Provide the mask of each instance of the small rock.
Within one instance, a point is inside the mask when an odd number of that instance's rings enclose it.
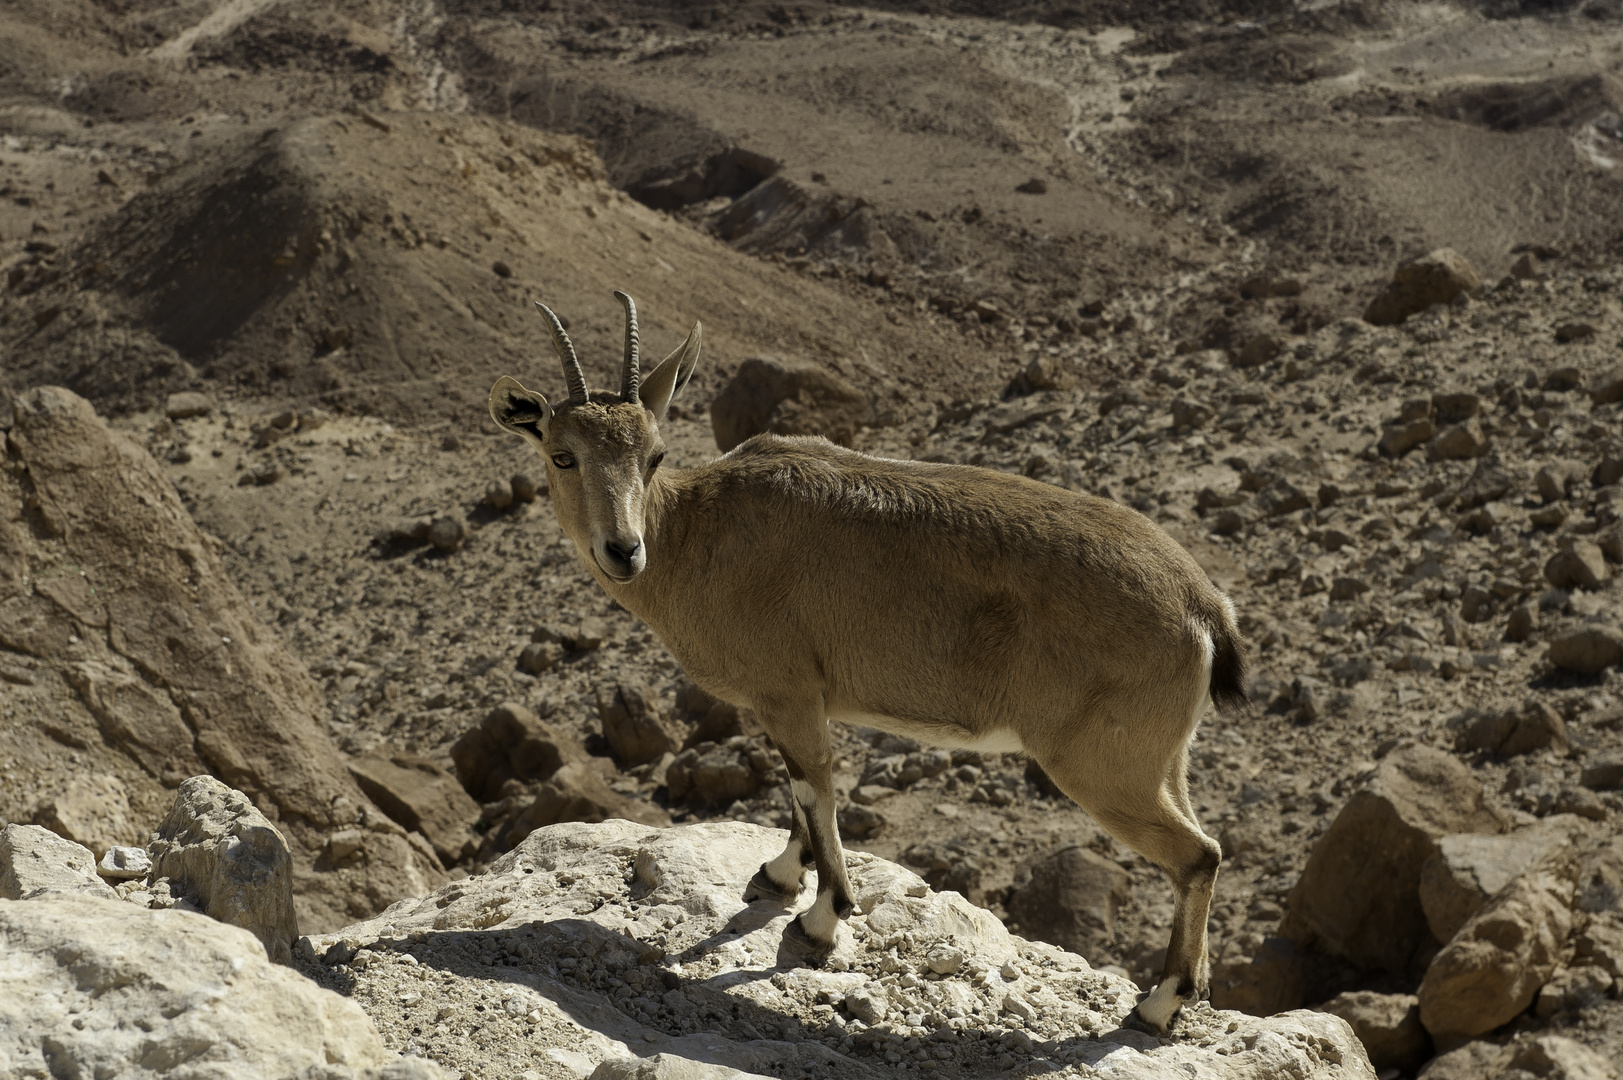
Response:
[[[1317,1007],[1348,1022],[1368,1053],[1372,1064],[1377,1071],[1396,1069],[1409,1074],[1427,1059],[1430,1049],[1430,1040],[1420,1020],[1418,998],[1407,994],[1385,994],[1368,991],[1345,992]]]
[[[466,534],[465,526],[459,518],[448,516],[442,516],[433,521],[428,531],[427,538],[436,549],[448,553],[454,552],[461,546]]]
[[[458,450],[461,446],[461,441],[456,435],[448,433],[442,436],[440,440],[440,447],[442,451],[450,452]]]
[[[963,966],[967,958],[965,951],[957,946],[943,943],[933,946],[926,952],[925,961],[932,972],[945,976],[956,974]]]
[[[641,683],[622,682],[607,686],[601,685],[596,688],[597,706],[604,736],[617,759],[627,766],[643,764],[657,760],[666,753],[676,753],[683,745],[685,732],[669,717],[652,691]]]
[[[186,391],[168,395],[165,405],[165,416],[171,420],[183,419],[210,414],[214,408],[214,403],[210,397],[200,392]]]
[[[1283,344],[1276,336],[1265,334],[1261,334],[1249,338],[1235,353],[1233,363],[1236,368],[1246,369],[1261,366],[1277,358],[1283,350]]]
[[[838,824],[842,838],[850,840],[865,840],[877,838],[883,831],[888,822],[884,815],[871,807],[852,802],[840,810],[838,817]]]
[[[1488,449],[1488,441],[1479,422],[1473,419],[1444,428],[1428,445],[1428,457],[1433,460],[1463,460],[1481,456]]]
[[[1562,589],[1580,588],[1594,590],[1606,582],[1610,576],[1603,550],[1594,542],[1575,539],[1570,546],[1558,552],[1549,559],[1544,568],[1544,576],[1552,586]]]
[[[1562,324],[1556,329],[1555,340],[1559,343],[1567,343],[1575,341],[1586,340],[1595,336],[1596,331],[1594,326],[1588,323],[1575,321]]]
[[[487,486],[481,502],[499,511],[509,508],[514,501],[515,493],[510,482],[505,480],[493,480]]]
[[[593,651],[601,648],[608,636],[608,627],[604,620],[593,616],[582,620],[575,630],[566,634],[562,640],[567,647],[575,651]]]
[[[565,764],[586,760],[588,754],[579,741],[554,729],[529,708],[517,702],[505,702],[493,708],[479,725],[469,730],[454,743],[450,751],[459,782],[475,798],[484,803],[499,798],[503,786],[512,780],[532,782],[545,780]]]
[[[1532,475],[1532,486],[1539,488],[1539,497],[1547,502],[1559,502],[1569,494],[1573,488],[1573,467],[1565,461],[1555,461],[1555,463],[1546,464]]]
[[[565,649],[561,644],[554,642],[532,642],[525,646],[521,652],[518,661],[518,668],[528,674],[538,675],[554,666],[565,654]]]
[[[889,1015],[890,1007],[888,996],[882,986],[872,985],[862,987],[855,991],[846,995],[844,999],[844,1007],[855,1018],[870,1026],[879,1023]]]
[[[1545,390],[1560,392],[1566,392],[1576,389],[1582,385],[1583,377],[1582,369],[1570,365],[1557,368],[1549,372],[1545,377],[1543,384]],[[1559,340],[1560,330],[1557,334]]]
[[[1048,186],[1045,180],[1041,178],[1032,178],[1016,186],[1015,191],[1021,193],[1036,195],[1047,194]]]
[[[182,782],[169,812],[158,827],[149,846],[154,865],[153,875],[169,879],[185,896],[197,898],[206,915],[252,932],[264,945],[268,956],[276,963],[291,964],[291,945],[299,936],[292,898],[292,858],[285,838],[244,795],[206,774]]]
[[[151,873],[153,864],[145,848],[129,846],[113,846],[106,851],[97,867],[98,874],[105,880],[122,881],[143,878]]]
[[[1476,393],[1457,393],[1433,394],[1431,401],[1435,416],[1438,422],[1444,424],[1451,424],[1463,422],[1479,415],[1481,411],[1481,398]]]
[[[676,755],[666,771],[667,790],[672,801],[694,805],[724,805],[754,795],[772,771],[771,759],[765,759],[764,751],[743,739],[687,749]],[[762,757],[752,761],[752,752]]]
[[[1612,987],[1613,978],[1606,970],[1592,966],[1564,968],[1539,990],[1535,1002],[1535,1015],[1547,1019],[1560,1013],[1584,1009],[1604,999]]]
[[[492,270],[498,277],[506,279],[512,277],[513,272],[509,264],[501,260],[497,260],[492,263]]]
[[[142,832],[132,822],[132,811],[122,783],[113,775],[95,773],[71,779],[63,790],[40,805],[34,816],[34,823],[49,828],[58,835],[88,848],[99,858],[114,846],[135,842],[142,838]],[[133,712],[132,703],[124,703],[124,709]]]
[[[1590,393],[1592,402],[1597,405],[1609,404],[1623,401],[1623,369],[1619,369],[1602,376],[1596,380]],[[1608,482],[1615,482],[1616,475]],[[1623,461],[1618,462],[1623,466]]]
[[[1386,427],[1377,449],[1381,454],[1391,457],[1398,457],[1433,438],[1437,430],[1434,422],[1428,418],[1422,418]]]
[[[1601,627],[1586,627],[1551,640],[1547,658],[1558,668],[1586,675],[1595,675],[1609,666],[1623,664],[1623,634],[1614,629]]]
[[[659,808],[641,800],[629,798],[614,791],[605,780],[597,761],[576,761],[563,766],[538,786],[533,801],[502,829],[498,839],[500,849],[507,850],[519,843],[534,830],[563,822],[600,822],[617,818],[659,827],[670,825],[669,815]]]
[[[530,503],[535,501],[541,491],[537,484],[530,475],[523,473],[516,473],[510,479],[509,483],[514,498],[523,503]]]
[[[756,434],[770,432],[782,435],[822,435],[843,446],[850,446],[859,427],[870,419],[871,409],[867,396],[843,379],[815,365],[770,358],[750,358],[743,361],[737,372],[711,404],[711,419],[717,446],[725,453]]]
[[[1330,600],[1335,601],[1355,600],[1361,596],[1370,589],[1370,585],[1362,579],[1351,577],[1337,577],[1330,589]]]
[[[1481,715],[1464,730],[1460,739],[1461,748],[1468,751],[1487,751],[1502,757],[1512,757],[1548,748],[1564,754],[1568,748],[1566,727],[1563,719],[1546,701],[1531,698],[1520,710],[1492,710]]]
[[[1109,944],[1114,931],[1117,910],[1131,898],[1131,879],[1118,864],[1082,846],[1069,846],[1033,860],[1017,871],[1006,906],[1011,919],[1018,924],[1023,935],[1044,940],[1084,956],[1095,955]]]
[[[1623,755],[1614,753],[1596,757],[1587,763],[1581,773],[1580,782],[1583,787],[1592,790],[1612,790],[1623,789]]]
[[[1481,284],[1481,276],[1466,259],[1451,249],[1443,248],[1402,264],[1395,270],[1392,282],[1385,291],[1371,303],[1364,313],[1364,320],[1372,325],[1381,326],[1398,324],[1411,315],[1424,311],[1433,305],[1450,303],[1462,293],[1475,289]]]
[[[1541,281],[1545,279],[1547,275],[1538,257],[1533,252],[1523,252],[1510,268],[1510,276],[1518,280]]]

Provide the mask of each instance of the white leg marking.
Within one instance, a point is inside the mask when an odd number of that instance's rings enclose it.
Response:
[[[819,894],[814,905],[799,916],[802,928],[813,941],[822,944],[832,944],[840,920],[834,910],[833,890],[826,890]]]
[[[786,887],[797,886],[803,879],[803,867],[801,862],[802,844],[798,838],[791,838],[783,852],[766,864],[766,874],[773,883]]]
[[[1139,1015],[1149,1024],[1161,1032],[1165,1032],[1173,1015],[1183,1003],[1176,990],[1177,980],[1169,978],[1157,985],[1151,993],[1138,1007]]]

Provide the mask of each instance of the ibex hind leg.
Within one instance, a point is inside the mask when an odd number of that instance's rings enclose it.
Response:
[[[1175,913],[1162,979],[1133,1012],[1136,1023],[1157,1034],[1165,1034],[1181,1007],[1209,995],[1209,968],[1206,927],[1221,854],[1219,845],[1202,831],[1189,806],[1185,780],[1186,752],[1181,746],[1170,761],[1159,767],[1141,760],[1103,760],[1097,756],[1084,767],[1074,760],[1039,761],[1057,784],[1113,835],[1160,868],[1167,875],[1175,891]]]

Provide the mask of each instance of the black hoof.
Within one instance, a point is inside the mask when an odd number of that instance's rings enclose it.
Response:
[[[811,966],[821,967],[834,950],[834,942],[824,943],[816,941],[805,931],[800,917],[796,916],[786,927],[783,936],[783,949],[797,955]]]
[[[1123,1020],[1120,1026],[1124,1029],[1132,1030],[1157,1037],[1164,1037],[1167,1032],[1151,1023],[1142,1016],[1136,1006]]]
[[[743,898],[746,903],[762,899],[788,904],[798,898],[801,887],[798,883],[793,889],[787,890],[773,882],[766,872],[764,864],[754,875],[746,887]]]

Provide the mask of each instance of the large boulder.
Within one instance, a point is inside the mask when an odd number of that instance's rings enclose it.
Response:
[[[149,911],[112,899],[57,895],[48,903],[0,904],[0,939],[6,943],[0,966],[6,989],[0,997],[0,1075],[24,1077],[230,1077],[234,1080],[280,1080],[294,1076],[342,1080],[443,1080],[448,1074],[421,1058],[404,1061],[386,1049],[375,1027],[357,1003],[267,960],[260,943],[248,932],[183,910]]]
[[[1495,896],[1460,929],[1429,965],[1418,991],[1421,1021],[1441,1047],[1449,1047],[1497,1028],[1523,1012],[1562,962],[1564,946],[1573,926],[1572,906],[1576,889],[1577,865],[1574,859],[1557,857],[1524,873]]]
[[[36,810],[34,820],[62,837],[89,848],[99,860],[110,848],[144,842],[145,834],[134,824],[130,804],[122,785],[115,776],[101,773],[73,777],[62,789],[43,802]]]
[[[1523,1040],[1500,1044],[1484,1040],[1469,1042],[1432,1060],[1419,1074],[1419,1080],[1594,1080],[1616,1080],[1618,1073],[1605,1057],[1574,1039],[1554,1034],[1537,1034]]]
[[[336,927],[445,880],[431,853],[424,855],[360,791],[324,728],[324,699],[305,669],[257,618],[222,566],[218,542],[200,531],[159,464],[135,441],[108,428],[85,400],[59,387],[41,387],[16,396],[6,437],[9,467],[0,471],[0,645],[41,661],[34,697],[8,721],[7,737],[48,758],[74,746],[91,765],[84,773],[118,775],[129,801],[131,821],[153,820],[168,806],[170,790],[190,776],[209,773],[246,794],[287,839],[294,856],[295,902],[307,927]],[[322,861],[333,833],[352,829],[365,834],[365,854],[339,866]],[[34,809],[6,805],[12,794],[0,786],[0,814],[25,821]],[[72,831],[80,807],[59,803],[57,818]]]
[[[375,753],[350,762],[349,770],[365,794],[381,809],[404,828],[422,835],[433,848],[440,861],[448,866],[470,857],[478,850],[479,838],[473,829],[481,810],[453,775],[437,763],[414,755]]]
[[[1441,248],[1399,265],[1385,291],[1373,300],[1364,313],[1364,320],[1374,325],[1393,325],[1436,304],[1446,304],[1481,284],[1480,273],[1462,256],[1450,248]]]
[[[1611,665],[1623,665],[1623,631],[1607,626],[1590,626],[1574,630],[1551,640],[1547,657],[1556,668],[1584,675],[1596,675]]]
[[[1506,823],[1484,800],[1483,788],[1466,766],[1445,752],[1419,743],[1392,749],[1363,789],[1354,794],[1316,845],[1291,895],[1280,933],[1303,944],[1310,944],[1362,966],[1403,974],[1430,936],[1418,889],[1423,866],[1436,851],[1438,838],[1453,833],[1502,833]]]
[[[1558,815],[1507,835],[1462,834],[1439,838],[1436,851],[1423,865],[1418,893],[1430,929],[1438,941],[1446,943],[1493,897],[1529,868],[1567,848],[1582,831],[1582,821],[1571,815]]]
[[[1374,1072],[1347,1023],[1328,1014],[1303,1011],[1265,1019],[1191,1006],[1178,1022],[1176,1039],[1158,1039],[1120,1026],[1140,995],[1135,985],[1051,944],[1015,938],[994,916],[953,893],[934,893],[916,874],[865,852],[846,852],[855,907],[822,967],[812,967],[783,936],[794,910],[778,902],[742,900],[750,875],[784,848],[786,832],[732,821],[664,829],[610,821],[539,829],[477,876],[392,907],[386,915],[311,941],[316,954],[348,966],[340,974],[357,1000],[375,1002],[391,1017],[419,1008],[424,1023],[461,1005],[399,1002],[426,992],[421,971],[460,972],[479,979],[481,1075],[519,1075],[537,1044],[578,1048],[580,1076],[601,1062],[662,1055],[760,1074],[879,1077],[928,1062],[952,1075],[1013,1075],[1083,1066],[1110,1076],[1373,1080]],[[603,1076],[689,1075],[614,1064]],[[435,1050],[459,1061],[459,1023]],[[491,1009],[493,983],[510,1002]],[[796,907],[814,902],[809,889]]]
[[[1131,898],[1131,881],[1125,870],[1114,861],[1082,846],[1069,846],[1030,861],[1017,872],[1007,904],[1008,913],[1023,935],[1052,943],[1083,956],[1094,956],[1111,943],[1118,909]]]
[[[480,723],[463,734],[452,746],[451,753],[458,779],[469,794],[483,803],[499,798],[503,787],[510,779],[525,782],[545,780],[565,764],[585,760],[588,754],[579,740],[552,727],[527,706],[516,702],[504,702],[492,709]]]
[[[821,435],[840,445],[850,446],[859,427],[870,419],[871,409],[867,396],[851,384],[818,366],[772,358],[748,358],[711,404],[711,420],[717,446],[726,453],[752,436],[766,432],[782,435]]]
[[[1353,991],[1340,994],[1317,1008],[1348,1021],[1368,1053],[1372,1064],[1378,1070],[1396,1069],[1409,1075],[1427,1059],[1431,1046],[1430,1040],[1420,1020],[1418,1000],[1414,995],[1377,993],[1372,991]]]
[[[563,822],[597,822],[619,819],[655,826],[669,825],[671,817],[654,803],[628,797],[614,790],[606,779],[604,766],[613,767],[602,758],[571,762],[558,769],[546,780],[519,795],[504,801],[488,834],[480,857],[484,858],[510,850],[537,829]]]
[[[63,893],[79,893],[112,900],[116,896],[97,874],[95,855],[85,847],[57,835],[44,827],[13,823],[0,830],[0,900],[28,900]]]
[[[169,879],[171,890],[189,898],[207,915],[251,932],[262,944],[270,960],[284,964],[291,961],[291,946],[299,934],[293,903],[291,853],[281,833],[241,794],[208,775],[191,778],[180,786],[173,806],[154,834],[149,846],[155,877]]]

